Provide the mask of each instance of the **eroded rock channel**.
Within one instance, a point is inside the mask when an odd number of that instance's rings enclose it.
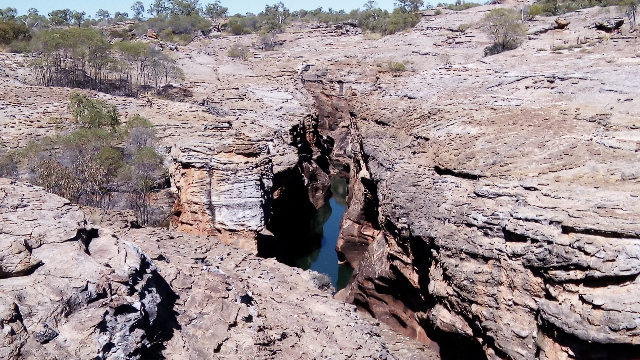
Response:
[[[598,8],[567,14],[572,28],[549,30],[556,20],[542,17],[525,45],[508,53],[482,57],[489,39],[475,27],[463,32],[451,30],[481,19],[495,4],[437,16],[426,15],[413,31],[373,40],[314,29],[282,34],[283,49],[245,60],[227,58],[227,48],[254,35],[210,39],[177,52],[189,83],[182,84],[198,98],[183,103],[158,99],[149,107],[143,100],[93,94],[116,104],[119,112],[141,113],[154,122],[167,157],[176,199],[170,229],[132,229],[124,215],[95,216],[27,184],[0,180],[0,240],[6,245],[0,261],[0,314],[5,340],[0,346],[0,357],[16,359],[32,354],[106,358],[119,353],[133,358],[158,351],[168,359],[238,358],[347,358],[563,360],[638,359],[640,340],[640,188],[637,31],[603,36],[590,25],[604,14]],[[48,89],[19,82],[21,54],[3,55],[2,106],[3,141],[18,149],[31,137],[53,131],[49,116],[63,117],[70,89]],[[332,262],[355,269],[346,287],[333,296],[313,272],[304,271],[321,246],[320,226],[337,220],[338,194],[346,195]],[[392,74],[383,64],[408,58],[406,72]],[[556,41],[584,46],[554,51],[539,50]],[[164,314],[171,331],[159,333],[157,314]]]

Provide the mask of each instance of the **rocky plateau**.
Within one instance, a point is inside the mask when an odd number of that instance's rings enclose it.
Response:
[[[232,44],[252,45],[257,35],[205,37],[173,51],[185,73],[185,82],[172,85],[189,95],[173,100],[156,97],[127,98],[85,91],[117,105],[122,116],[139,113],[155,123],[171,179],[167,207],[172,207],[170,229],[133,228],[126,212],[83,209],[24,182],[0,179],[0,322],[4,338],[0,348],[0,358],[78,358],[119,359],[164,357],[168,359],[256,358],[351,359],[640,359],[640,43],[638,30],[625,22],[618,31],[606,32],[602,25],[622,15],[617,8],[592,8],[564,14],[561,29],[555,17],[528,21],[528,39],[516,50],[485,57],[482,50],[492,42],[477,23],[495,7],[520,7],[526,2],[507,2],[438,15],[426,10],[415,29],[374,40],[354,31],[296,23],[277,38],[284,44],[274,51],[257,50],[246,61],[226,56]],[[299,226],[327,201],[330,177],[341,171],[350,173],[349,192],[337,247],[340,262],[356,269],[349,285],[332,297],[323,275],[294,268],[270,258],[275,247],[294,253],[295,240],[282,238],[282,227]],[[22,54],[0,54],[0,139],[10,150],[65,127],[69,89],[33,86]],[[386,64],[401,60],[408,70],[393,73]]]

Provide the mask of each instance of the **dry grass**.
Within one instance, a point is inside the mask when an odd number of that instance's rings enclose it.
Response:
[[[378,40],[382,38],[382,34],[373,32],[368,32],[363,35],[366,40]]]

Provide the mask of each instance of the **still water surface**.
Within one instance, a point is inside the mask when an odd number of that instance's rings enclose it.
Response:
[[[331,186],[332,196],[328,202],[321,208],[317,212],[311,224],[311,232],[321,238],[321,246],[306,256],[296,259],[297,265],[303,269],[311,269],[320,273],[327,274],[331,279],[333,286],[338,290],[344,288],[348,283],[353,271],[350,267],[338,265],[338,257],[335,249],[340,230],[340,223],[345,210],[348,184],[347,179],[336,175],[331,178]]]

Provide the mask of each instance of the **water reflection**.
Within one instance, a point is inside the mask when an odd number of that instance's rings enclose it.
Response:
[[[331,178],[331,188],[332,196],[328,202],[323,207],[319,209],[311,222],[309,235],[310,239],[322,239],[318,242],[321,246],[305,256],[295,259],[297,266],[303,269],[311,269],[321,273],[327,274],[331,279],[334,286],[338,290],[346,287],[351,277],[353,271],[350,267],[338,265],[338,258],[335,249],[340,230],[340,223],[346,207],[346,198],[348,190],[348,180],[340,176],[336,175]]]

